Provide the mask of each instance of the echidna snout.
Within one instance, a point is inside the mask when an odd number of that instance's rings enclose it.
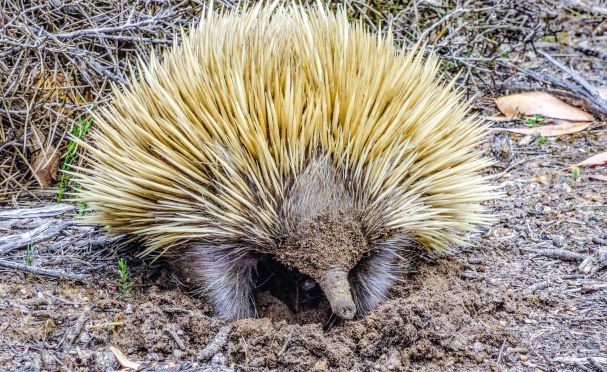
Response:
[[[353,300],[348,279],[348,273],[342,267],[337,267],[326,271],[320,280],[320,285],[328,300],[334,313],[338,316],[345,319],[352,319],[356,314],[356,306]]]

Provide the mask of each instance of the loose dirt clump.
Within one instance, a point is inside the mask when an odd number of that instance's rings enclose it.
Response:
[[[0,347],[0,361],[10,368],[31,363],[31,353],[38,355],[40,368],[89,368],[97,370],[116,368],[116,360],[108,350],[113,346],[147,368],[172,368],[179,365],[194,367],[206,362],[215,363],[215,368],[258,369],[340,370],[409,369],[443,370],[451,368],[496,369],[500,348],[517,343],[516,338],[503,326],[527,308],[502,288],[489,285],[483,279],[471,280],[462,276],[467,264],[453,260],[446,260],[437,265],[422,264],[417,275],[398,285],[394,291],[394,297],[365,318],[345,322],[329,317],[328,303],[320,301],[320,306],[294,314],[289,307],[266,291],[258,294],[260,318],[237,321],[227,326],[229,330],[225,343],[201,360],[201,354],[227,325],[213,316],[211,308],[202,301],[181,292],[162,276],[148,283],[138,277],[139,287],[126,298],[120,298],[111,284],[85,288],[14,277],[13,284],[0,286],[3,312],[0,318],[2,344],[7,346]],[[40,347],[36,352],[23,348],[33,340]],[[11,354],[12,348],[23,349],[23,353]]]
[[[337,211],[322,214],[311,221],[307,221],[298,226],[295,234],[287,239],[284,245],[279,249],[278,257],[286,263],[298,268],[304,273],[314,278],[322,278],[326,270],[336,266],[348,270],[352,269],[360,260],[363,255],[369,248],[365,237],[362,232],[360,224],[353,218],[349,212]]]

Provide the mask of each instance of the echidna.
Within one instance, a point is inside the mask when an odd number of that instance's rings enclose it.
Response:
[[[181,42],[162,56],[152,55],[148,64],[141,63],[129,88],[115,88],[113,101],[95,112],[90,144],[81,142],[88,152],[88,166],[78,175],[79,197],[92,211],[84,218],[115,233],[132,234],[145,244],[144,254],[165,254],[182,281],[198,289],[212,302],[219,316],[230,319],[254,316],[255,269],[260,260],[271,258],[311,278],[320,286],[336,315],[348,319],[367,313],[384,300],[402,265],[402,257],[414,244],[436,252],[465,242],[463,234],[490,220],[480,203],[491,198],[492,189],[479,171],[491,164],[475,148],[487,130],[451,84],[442,83],[438,58],[424,54],[419,47],[409,52],[396,50],[390,35],[374,35],[360,23],[350,24],[344,11],[331,12],[320,6],[262,4],[218,13],[209,10]]]

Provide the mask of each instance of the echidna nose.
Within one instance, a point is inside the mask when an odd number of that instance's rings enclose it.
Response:
[[[331,306],[333,312],[338,316],[345,319],[353,319],[356,314],[356,307],[353,301],[347,276],[348,275],[347,271],[341,268],[333,268],[326,271],[320,279],[319,284]]]
[[[337,315],[342,318],[347,319],[353,319],[356,313],[356,309],[354,304],[349,304],[345,303],[347,304],[336,304],[334,311],[336,315]]]

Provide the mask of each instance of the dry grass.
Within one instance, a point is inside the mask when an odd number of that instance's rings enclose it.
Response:
[[[50,184],[43,193],[39,190],[45,183],[33,172],[36,160],[51,158],[55,150],[64,156],[68,132],[96,105],[103,104],[110,83],[125,83],[128,77],[128,65],[140,55],[146,56],[152,48],[164,48],[179,37],[178,28],[188,25],[204,8],[206,0],[176,1],[163,0],[129,1],[90,0],[70,1],[41,1],[5,0],[0,11],[0,83],[2,94],[0,98],[0,204],[16,204],[17,198],[28,194],[35,199],[54,197],[57,191],[56,184]],[[588,9],[575,9],[577,2],[571,8],[563,9],[560,1],[544,0],[521,2],[514,0],[413,1],[379,0],[328,1],[329,6],[345,6],[352,19],[360,19],[375,30],[387,30],[390,23],[397,43],[401,45],[421,40],[443,57],[447,74],[459,73],[459,82],[470,94],[493,95],[518,73],[514,65],[524,61],[533,43],[539,40],[555,40],[557,45],[564,45],[557,37],[572,16],[589,18]],[[216,6],[235,6],[239,1],[215,1]],[[601,21],[598,17],[590,27],[599,27]],[[47,159],[53,169],[60,167]],[[600,14],[602,8],[590,9]]]
[[[49,153],[58,147],[63,154],[67,134],[79,119],[85,117],[94,105],[102,103],[110,83],[125,83],[129,63],[140,53],[146,55],[152,47],[170,45],[181,26],[186,25],[201,11],[202,5],[195,2],[142,1],[134,3],[129,1],[10,1],[4,1],[0,22],[0,70],[2,93],[0,104],[0,194],[9,199],[41,186],[32,171],[32,164],[41,151]]]

